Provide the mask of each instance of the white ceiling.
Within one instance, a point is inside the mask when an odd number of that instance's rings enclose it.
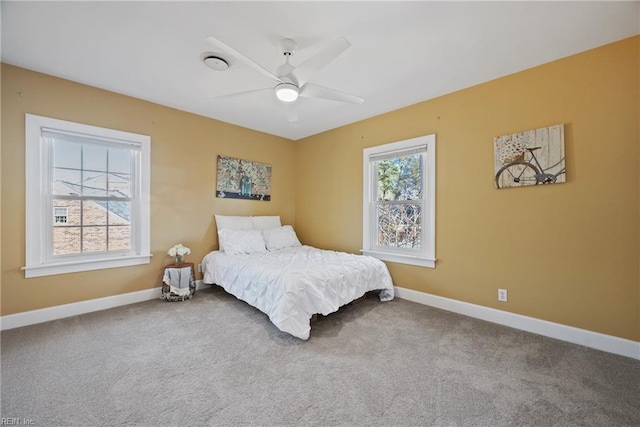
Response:
[[[2,1],[1,61],[294,140],[329,130],[637,34],[640,29],[640,2],[361,2],[22,2]],[[344,35],[353,45],[310,80],[314,83],[365,98],[361,106],[319,99],[299,98],[294,107],[299,121],[290,124],[285,105],[276,100],[271,91],[217,99],[219,95],[274,86],[273,81],[204,40],[211,34],[273,72],[283,61],[276,42],[285,37],[294,38],[300,47],[291,62],[296,66],[334,39]],[[220,53],[231,65],[227,71],[217,72],[204,66],[200,58],[204,52]]]

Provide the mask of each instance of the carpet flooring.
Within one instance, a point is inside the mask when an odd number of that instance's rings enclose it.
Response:
[[[372,294],[312,323],[311,338],[305,342],[276,330],[265,315],[216,287],[199,290],[192,300],[181,302],[150,301],[1,332],[1,417],[36,426],[431,426],[640,426],[640,362],[398,299],[383,304]]]

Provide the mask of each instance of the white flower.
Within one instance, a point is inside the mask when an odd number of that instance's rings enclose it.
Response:
[[[185,256],[190,254],[191,252],[189,248],[181,244],[177,244],[168,250],[168,255],[173,257],[178,256],[184,257]]]

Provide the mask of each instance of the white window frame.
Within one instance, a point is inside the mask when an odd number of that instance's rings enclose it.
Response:
[[[151,258],[150,247],[150,137],[148,136],[45,117],[26,113],[25,121],[26,141],[26,163],[25,167],[26,189],[26,265],[23,269],[27,278],[144,264],[149,263]],[[77,254],[66,256],[52,256],[49,249],[53,224],[53,218],[51,214],[51,173],[52,163],[51,148],[46,138],[41,137],[43,130],[65,133],[115,144],[123,144],[139,148],[136,163],[136,183],[131,190],[135,202],[132,206],[131,227],[132,250],[122,251]]]
[[[385,261],[435,268],[436,261],[435,252],[435,228],[436,152],[436,141],[435,134],[433,134],[363,149],[363,253]],[[377,245],[376,233],[377,229],[377,193],[378,179],[375,159],[385,155],[402,155],[422,148],[426,146],[426,151],[423,156],[423,195],[422,204],[427,208],[423,210],[422,227],[422,243],[420,249],[408,249],[385,247]]]

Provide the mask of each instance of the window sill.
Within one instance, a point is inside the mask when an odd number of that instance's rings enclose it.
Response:
[[[363,251],[361,252],[365,255],[371,256],[381,260],[390,262],[406,264],[418,266],[431,268],[435,268],[436,260],[427,258],[410,255],[395,253],[384,252],[374,251]]]
[[[63,262],[49,264],[29,265],[21,268],[25,271],[25,278],[30,278],[78,272],[104,269],[122,267],[145,264],[150,263],[151,255],[138,255],[115,258],[94,259]]]

